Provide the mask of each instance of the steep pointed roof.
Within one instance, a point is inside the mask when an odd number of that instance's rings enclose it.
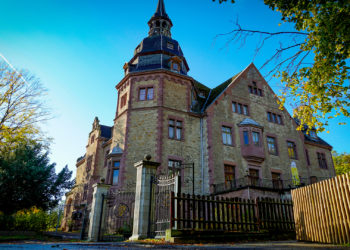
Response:
[[[172,23],[167,13],[166,13],[164,1],[163,0],[159,0],[157,6],[157,8],[155,12],[148,23],[150,24],[151,21],[155,19],[164,19],[170,22],[171,26],[172,24]]]
[[[159,0],[158,3],[156,11],[153,16],[156,17],[162,17],[169,18],[165,10],[165,5],[163,0]]]

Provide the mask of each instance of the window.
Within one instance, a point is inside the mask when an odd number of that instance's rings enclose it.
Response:
[[[240,104],[242,103],[232,102],[232,110],[234,113],[243,114],[248,116],[249,114],[249,112],[248,105]]]
[[[247,105],[243,105],[243,114],[248,116],[248,106]]]
[[[178,63],[173,63],[173,70],[175,71],[179,71],[179,67],[180,68]]]
[[[177,160],[168,160],[168,174],[170,175],[174,173],[179,171],[181,167],[181,161]]]
[[[309,132],[311,137],[315,139],[317,139],[317,136],[316,131],[312,130]]]
[[[256,82],[253,81],[252,84],[254,86],[248,85],[249,93],[252,94],[260,96],[263,96],[263,92],[261,88],[258,88]]]
[[[313,184],[317,182],[317,177],[315,176],[310,176],[310,184]]]
[[[237,113],[237,105],[236,107],[237,103],[236,102],[232,102],[232,111],[236,113]]]
[[[317,156],[319,164],[319,167],[323,169],[327,169],[328,167],[327,168],[327,163],[325,155],[325,153],[323,153],[317,152]]]
[[[289,158],[293,159],[297,159],[296,150],[296,146],[294,142],[287,141],[288,151]]]
[[[124,94],[121,98],[121,102],[120,107],[122,108],[126,105],[127,99],[127,94]]]
[[[259,186],[259,170],[255,169],[249,169],[249,182],[251,186]]]
[[[154,96],[154,91],[153,87],[149,87],[145,88],[140,88],[139,91],[139,100],[141,101],[148,100],[152,100]]]
[[[89,172],[91,170],[92,162],[92,156],[89,156],[87,159],[86,168],[86,172]]]
[[[231,189],[235,187],[235,167],[231,165],[224,165],[225,184],[225,186],[226,189]]]
[[[90,143],[91,145],[93,143],[95,139],[95,135],[94,134],[91,138]]]
[[[107,157],[109,153],[109,150],[107,150],[105,154],[104,165],[105,166],[107,166]]]
[[[260,133],[258,132],[252,132],[253,145],[254,144],[256,146],[260,146]]]
[[[308,166],[310,166],[310,162],[309,153],[307,149],[305,150],[306,156],[306,158]]]
[[[117,185],[118,183],[119,175],[120,161],[115,161],[113,162],[112,177],[112,185]]]
[[[167,48],[173,50],[174,48],[174,44],[169,42],[167,44]]]
[[[222,126],[222,138],[223,144],[228,145],[232,145],[232,132],[230,127],[228,127]]]
[[[271,112],[267,112],[267,119],[270,123],[271,122],[278,124],[283,125],[283,123],[282,116]]]
[[[249,136],[248,131],[243,131],[244,144],[247,145],[249,145]]]
[[[268,151],[270,154],[277,155],[277,150],[276,139],[273,137],[269,137],[268,135],[267,139]]]
[[[275,189],[281,189],[283,188],[282,184],[281,175],[280,173],[273,172],[271,173],[272,177],[272,181],[273,187]]]
[[[171,139],[182,140],[183,136],[182,135],[182,121],[177,120],[173,119],[169,119],[169,138]]]
[[[84,202],[87,198],[88,186],[88,184],[84,184],[83,190],[83,194],[82,199]]]

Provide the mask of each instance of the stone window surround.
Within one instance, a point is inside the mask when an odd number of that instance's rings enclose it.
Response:
[[[234,124],[225,122],[222,122],[220,127],[221,135],[220,133],[221,137],[221,141],[224,146],[228,146],[233,147],[235,146],[235,137],[234,126],[235,128]],[[231,129],[231,139],[232,143],[231,145],[227,144],[224,144],[223,140],[222,139],[222,127],[227,127]]]
[[[231,112],[242,115],[249,116],[250,116],[250,108],[248,103],[247,102],[243,102],[234,100],[232,100],[231,108]],[[239,113],[238,110],[238,105],[241,104],[242,106],[242,113]],[[247,108],[247,114],[244,114],[244,106],[248,107]],[[235,104],[236,111],[233,110],[233,106],[234,102]]]
[[[284,125],[284,121],[283,116],[282,114],[279,114],[275,112],[270,110],[266,110],[266,117],[268,122],[279,125]],[[272,114],[271,115],[271,118],[273,114],[276,115],[276,120],[277,118],[276,122],[273,122],[273,118],[270,122],[268,119],[268,113]],[[277,117],[279,116],[281,120],[281,123],[278,123],[278,119]]]
[[[168,135],[168,139],[169,139],[177,141],[185,141],[185,127],[184,118],[180,117],[174,116],[169,115],[167,121]],[[182,122],[181,137],[181,139],[176,139],[176,123],[177,121]],[[175,124],[174,129],[175,127],[174,134],[174,138],[171,138],[169,132],[169,120],[174,120],[175,122]]]
[[[309,155],[309,150],[307,149],[305,149],[305,153],[307,162],[307,165],[310,166],[311,164],[310,158]]]
[[[107,165],[108,167],[106,179],[106,183],[111,185],[114,187],[119,187],[120,183],[120,176],[121,166],[122,160],[121,162],[122,154],[118,154],[120,155],[108,156],[108,161]],[[117,185],[113,185],[112,184],[113,178],[113,168],[114,170],[113,162],[116,162],[114,161],[119,161],[120,163],[119,170],[118,183]]]
[[[242,126],[242,132],[241,130],[242,135],[241,135],[244,140],[243,134],[245,130],[246,132],[247,130],[248,134],[249,144],[245,144],[244,141],[242,142],[243,146],[248,146],[252,144],[253,144],[252,132],[256,132],[259,133],[259,142],[260,142],[259,146],[255,146],[258,147],[262,147],[263,145],[262,140],[263,134],[263,130],[261,128],[257,128],[253,126],[247,125],[246,126]]]
[[[247,168],[248,172],[247,170],[247,174],[249,177],[249,169],[259,170],[258,171],[259,179],[262,179],[262,170],[261,166],[254,165],[250,165],[250,163]]]
[[[228,161],[224,160],[222,164],[222,171],[224,178],[224,183],[225,181],[225,165],[232,166],[234,167],[234,172],[235,180],[239,179],[238,176],[238,168],[236,162]]]
[[[279,156],[278,140],[278,139],[277,135],[272,133],[267,133],[266,131],[265,135],[267,147],[267,151],[270,155]],[[269,152],[268,146],[267,137],[271,137],[275,139],[276,154],[273,154]]]
[[[127,93],[123,94],[121,97],[120,108],[124,108],[122,107],[126,106],[127,102]]]
[[[297,145],[295,140],[293,139],[291,139],[287,138],[286,141],[287,150],[287,154],[289,158],[290,159],[295,160],[299,160],[299,155],[297,151]],[[288,146],[288,142],[290,142],[294,143],[295,154],[295,158],[291,158],[289,157]]]
[[[155,99],[155,95],[156,93],[155,88],[153,84],[148,84],[150,85],[141,85],[137,87],[137,95],[138,93],[137,101],[150,101]],[[140,90],[142,89],[146,89],[145,98],[145,100],[140,100]],[[152,99],[147,99],[148,90],[149,88],[153,88],[153,95]]]
[[[249,94],[253,94],[261,97],[264,97],[264,93],[262,84],[260,84],[260,83],[256,81],[252,81],[248,86]],[[257,93],[254,93],[254,89],[256,89]],[[261,96],[260,94],[261,92]]]
[[[326,153],[321,151],[316,151],[316,152],[318,163],[319,168],[323,170],[327,170],[329,169],[326,156]],[[318,156],[319,154],[322,155],[323,155],[325,161],[326,167],[324,168],[325,167],[321,167]]]

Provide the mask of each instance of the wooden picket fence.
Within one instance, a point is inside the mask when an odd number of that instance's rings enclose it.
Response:
[[[278,231],[290,232],[295,230],[293,215],[293,203],[289,200],[285,200],[265,198],[260,198],[253,200],[238,198],[227,198],[215,196],[201,196],[197,195],[193,196],[188,194],[177,194],[171,193],[170,227],[175,230],[217,231],[247,232]]]
[[[296,230],[297,240],[341,244],[350,243],[350,174],[345,174],[331,179],[316,183],[312,185],[292,190],[292,197],[294,205],[294,215],[296,226]]]

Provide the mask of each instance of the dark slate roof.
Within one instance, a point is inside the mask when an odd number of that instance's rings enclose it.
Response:
[[[135,50],[135,55],[138,53],[143,54],[141,53],[146,53],[158,51],[165,51],[175,56],[183,57],[184,56],[180,46],[179,47],[179,43],[175,40],[166,36],[157,35],[153,36],[144,38],[142,42],[139,44]],[[174,49],[170,49],[166,46],[168,42],[173,44],[174,45]],[[137,49],[139,48],[140,50]]]
[[[240,121],[239,125],[253,125],[255,126],[262,127],[259,123],[254,120],[250,118],[246,118],[241,122]]]
[[[230,78],[212,90],[209,97],[208,98],[205,108],[206,108],[212,104],[217,98],[230,84],[239,74],[236,75]]]
[[[112,127],[107,126],[103,125],[100,125],[101,133],[101,137],[107,138],[107,139],[111,138],[112,132]]]
[[[161,17],[169,19],[169,18],[165,10],[165,5],[163,0],[159,0],[158,3],[156,11],[153,16],[154,17]]]
[[[318,135],[317,138],[315,138],[312,137],[308,134],[307,133],[308,126],[306,125],[304,125],[302,131],[303,132],[305,141],[313,142],[314,143],[325,146],[331,147],[333,147],[321,138]],[[297,125],[300,125],[300,120],[296,118],[293,118]],[[312,129],[315,130],[315,128]]]

